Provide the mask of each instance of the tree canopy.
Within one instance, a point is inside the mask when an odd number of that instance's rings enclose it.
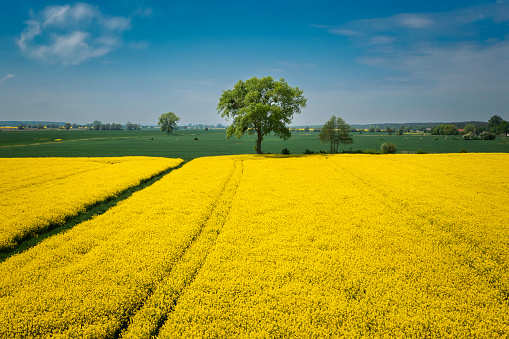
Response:
[[[473,124],[468,124],[464,126],[463,134],[464,133],[466,134],[470,132],[475,133],[476,131],[475,125]]]
[[[333,115],[323,126],[319,135],[319,139],[324,143],[330,143],[330,153],[337,153],[340,144],[348,144],[353,143],[353,140],[349,133],[350,127],[341,117],[337,117]]]
[[[158,125],[160,126],[160,130],[163,132],[167,132],[168,136],[171,132],[172,135],[173,130],[177,128],[177,123],[180,119],[176,114],[172,112],[167,112],[169,113],[163,113],[159,118]]]
[[[459,133],[458,128],[455,126],[451,124],[441,124],[443,125],[439,125],[432,128],[431,133],[433,135],[458,135]]]
[[[502,122],[497,125],[499,126],[497,126],[493,129],[494,133],[501,134],[508,134],[509,132],[509,122],[504,120],[502,120]]]
[[[488,128],[493,129],[497,127],[503,120],[500,116],[496,115],[493,115],[488,121]]]
[[[245,81],[239,80],[233,89],[225,90],[219,100],[217,108],[222,117],[234,120],[227,129],[226,134],[229,139],[232,135],[241,138],[246,132],[250,135],[256,134],[256,144],[255,149],[258,155],[262,153],[261,144],[264,137],[273,131],[276,136],[286,140],[292,135],[288,127],[291,122],[294,114],[299,114],[308,101],[303,96],[303,91],[296,87],[290,87],[286,81],[282,78],[277,81],[270,76],[261,78],[254,77]]]
[[[489,119],[488,124],[490,131],[496,134],[505,134],[509,133],[509,123],[499,116],[498,115],[494,115]]]

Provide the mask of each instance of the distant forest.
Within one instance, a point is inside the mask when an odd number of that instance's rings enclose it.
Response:
[[[377,127],[383,130],[387,129],[389,127],[393,129],[398,129],[402,126],[412,130],[420,130],[422,131],[443,124],[451,124],[461,129],[465,127],[468,124],[472,124],[477,127],[482,127],[487,128],[489,122],[483,121],[463,121],[461,122],[421,122],[399,123],[385,123],[363,124],[351,124],[350,127],[357,129],[368,129],[371,127]],[[30,125],[37,126],[37,124],[42,124],[45,126],[54,126],[54,128],[64,127],[67,122],[41,121],[0,121],[0,127],[9,126],[16,127],[20,125]],[[301,126],[291,126],[298,128],[319,128],[323,125],[303,125]],[[190,125],[185,127],[197,126],[200,127],[212,127],[212,125],[200,124],[193,125],[189,124]],[[93,123],[88,124],[81,125],[77,125],[81,127],[94,127]],[[215,127],[223,128],[224,126],[219,124]],[[178,127],[184,127],[183,125]]]
[[[486,129],[488,125],[488,122],[482,121],[463,121],[461,122],[421,122],[399,123],[385,123],[363,124],[350,124],[351,127],[355,129],[368,129],[372,127],[381,129],[382,130],[386,130],[387,128],[396,129],[403,127],[407,129],[424,131],[443,124],[450,124],[462,129],[468,124],[472,124],[477,127],[483,127]],[[292,126],[298,128],[320,128],[324,125],[304,125],[300,126]]]

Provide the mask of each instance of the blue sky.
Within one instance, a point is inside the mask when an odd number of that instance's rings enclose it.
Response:
[[[173,110],[181,119],[181,123],[227,124],[217,113],[216,107],[222,91],[233,87],[238,80],[264,76],[283,77],[290,85],[302,88],[309,104],[293,120],[295,125],[323,124],[332,114],[343,117],[350,124],[394,122],[487,120],[496,114],[509,119],[509,0],[489,1],[448,0],[436,1],[363,0],[351,1],[170,1],[141,1],[137,0],[80,2],[20,0],[0,3],[0,120],[44,120],[83,123],[99,120],[105,122],[155,124],[160,114]]]

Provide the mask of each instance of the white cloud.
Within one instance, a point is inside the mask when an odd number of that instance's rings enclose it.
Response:
[[[459,9],[448,12],[432,13],[400,13],[386,17],[349,21],[337,26],[313,25],[310,26],[326,30],[330,33],[350,37],[353,41],[363,43],[370,40],[373,36],[394,36],[396,41],[405,41],[405,42],[437,37],[454,38],[458,37],[469,38],[475,38],[479,36],[479,31],[484,27],[480,22],[484,20],[489,20],[496,24],[503,24],[509,22],[509,2],[505,1],[495,3]]]
[[[313,25],[331,33],[345,36],[358,47],[361,54],[356,60],[359,64],[384,70],[378,83],[371,78],[369,82],[379,84],[379,88],[400,84],[401,89],[409,83],[430,90],[464,91],[479,90],[498,91],[502,89],[509,91],[509,1],[501,1],[496,3],[469,7],[442,13],[401,13],[388,17],[351,21],[335,27]],[[408,81],[393,81],[401,78]]]
[[[327,30],[331,33],[339,35],[351,37],[356,36],[363,35],[363,34],[357,31],[349,29],[342,29],[334,28],[330,28]]]
[[[13,77],[15,76],[12,74],[8,74],[5,76],[1,79],[0,78],[0,83],[1,83],[7,80],[8,79],[12,78]]]
[[[403,52],[388,60],[388,66],[395,69],[399,69],[407,72],[415,77],[434,81],[438,89],[456,90],[461,89],[488,89],[492,90],[509,89],[509,39],[489,46],[485,46],[474,43],[465,43],[448,46],[422,48],[414,53]]]
[[[433,21],[422,16],[417,15],[405,14],[401,14],[393,17],[395,23],[400,26],[402,27],[411,28],[425,28],[431,26],[433,23]]]
[[[393,43],[395,39],[393,37],[387,36],[383,36],[383,35],[381,36],[375,36],[371,38],[370,39],[370,43],[374,45],[380,45],[389,44]]]
[[[104,14],[95,6],[84,3],[77,3],[73,5],[50,6],[37,13],[30,12],[30,19],[26,21],[27,26],[16,41],[21,50],[29,57],[46,62],[60,62],[64,64],[76,65],[90,59],[102,56],[114,50],[120,46],[123,32],[131,28],[131,18],[110,16]]]
[[[133,16],[147,17],[151,15],[152,13],[152,9],[150,8],[143,8],[139,7],[133,14]]]

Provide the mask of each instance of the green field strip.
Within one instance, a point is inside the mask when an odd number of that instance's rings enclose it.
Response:
[[[224,155],[253,154],[253,146],[255,142],[255,136],[244,135],[241,139],[233,138],[227,139],[224,130],[178,130],[172,136],[154,129],[138,131],[87,131],[82,133],[77,131],[51,131],[1,132],[0,145],[10,145],[24,144],[24,147],[0,147],[0,157],[12,158],[27,157],[97,157],[120,156],[148,156],[190,159],[202,157]],[[457,153],[463,150],[470,152],[494,152],[505,153],[509,152],[509,137],[498,137],[494,140],[446,140],[444,136],[440,136],[424,135],[408,134],[400,135],[391,135],[363,133],[351,133],[355,143],[341,146],[339,151],[354,152],[361,150],[379,152],[381,144],[385,142],[394,143],[398,148],[397,153],[415,153],[419,151],[430,153]],[[287,148],[293,154],[303,154],[306,149],[316,152],[321,150],[328,151],[329,145],[318,141],[318,133],[292,132],[292,137],[285,141],[273,135],[266,136],[262,143],[262,149],[265,154],[280,154],[283,148]],[[36,146],[32,143],[42,138],[49,140]],[[66,142],[74,140],[82,142]],[[55,138],[62,141],[54,142]]]
[[[159,330],[178,303],[179,298],[192,283],[206,260],[210,251],[213,247],[226,221],[243,172],[243,166],[242,161],[237,160],[232,174],[224,187],[219,199],[214,205],[212,212],[195,238],[188,248],[184,250],[183,255],[165,278],[158,285],[154,292],[135,315],[131,319],[124,329],[117,334],[116,338],[153,338],[158,335]]]
[[[106,140],[111,139],[115,139],[119,140],[133,138],[137,138],[142,136],[109,136],[111,137],[95,138],[82,138],[76,139],[62,140],[54,141],[50,140],[42,142],[29,143],[19,144],[4,145],[0,145],[0,148],[18,147],[29,146],[34,146],[52,144],[57,144],[69,142],[82,141]]]
[[[122,201],[128,198],[134,193],[148,187],[162,178],[174,170],[181,168],[186,162],[185,160],[177,166],[163,171],[151,177],[141,181],[137,186],[133,186],[128,188],[116,195],[97,202],[91,205],[87,206],[85,211],[67,219],[63,224],[59,223],[51,224],[43,230],[39,232],[33,232],[28,234],[23,237],[15,240],[19,243],[16,247],[7,249],[0,249],[0,263],[14,255],[22,252],[36,245],[42,241],[52,236],[66,231],[81,223],[104,213]]]

